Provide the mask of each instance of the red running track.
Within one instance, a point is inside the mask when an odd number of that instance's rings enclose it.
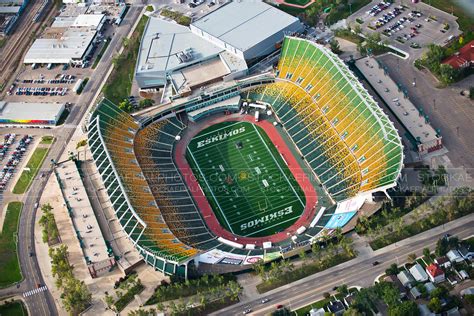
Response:
[[[285,142],[275,127],[270,122],[266,121],[255,122],[253,116],[247,115],[234,115],[228,116],[219,116],[202,124],[197,129],[190,131],[189,127],[183,136],[181,141],[176,144],[175,151],[175,160],[180,171],[209,229],[217,236],[236,242],[243,244],[254,244],[260,246],[265,242],[269,241],[273,243],[279,242],[287,239],[296,232],[299,227],[303,226],[307,227],[316,214],[317,194],[313,186],[293,155]],[[262,237],[244,237],[233,234],[222,227],[214,213],[194,174],[185,157],[186,148],[192,138],[202,130],[212,125],[227,121],[247,121],[257,125],[264,129],[267,134],[282,155],[286,161],[290,170],[305,194],[306,200],[306,204],[303,212],[300,218],[292,225],[286,229],[270,236]]]

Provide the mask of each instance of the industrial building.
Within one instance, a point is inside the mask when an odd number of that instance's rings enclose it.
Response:
[[[221,47],[247,61],[266,55],[276,50],[285,35],[302,31],[303,27],[299,19],[288,14],[270,5],[260,1],[235,1],[229,3],[214,11],[204,16],[196,22],[192,23],[190,27],[193,32],[217,46]]]
[[[81,65],[92,50],[97,33],[102,29],[105,21],[105,15],[101,14],[81,14],[74,18],[64,17],[58,17],[53,23],[49,36],[35,40],[25,56],[24,61],[25,64],[72,64]]]
[[[158,18],[151,17],[145,29],[140,48],[136,68],[135,75],[138,85],[141,89],[147,89],[161,87],[171,87],[177,95],[186,96],[196,89],[208,84],[220,81],[229,81],[246,75],[248,71],[248,65],[257,58],[268,55],[277,49],[285,34],[301,31],[304,27],[298,19],[263,2],[245,1],[231,2],[204,16],[189,27],[184,26]]]
[[[15,26],[18,19],[24,10],[27,5],[29,1],[27,0],[0,0],[0,35],[4,36],[10,34],[13,30]]]
[[[65,103],[38,103],[16,102],[10,102],[0,101],[0,124],[29,125],[56,125],[65,109]]]

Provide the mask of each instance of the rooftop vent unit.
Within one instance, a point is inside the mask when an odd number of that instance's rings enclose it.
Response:
[[[178,52],[177,55],[178,60],[179,58],[180,63],[183,63],[188,62],[193,59],[192,52],[192,50],[190,49],[186,49],[186,50]]]

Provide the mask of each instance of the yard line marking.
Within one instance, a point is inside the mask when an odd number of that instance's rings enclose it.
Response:
[[[218,129],[212,131],[199,135],[195,136],[194,139],[196,139],[207,135],[210,134],[214,133],[220,130],[228,128],[237,124],[243,123],[241,122],[235,122],[235,123],[227,125]]]
[[[188,150],[195,164],[204,180],[210,192],[217,204],[221,213],[227,224],[232,233],[234,233],[232,227],[228,221],[218,201],[214,194],[214,193],[207,180],[199,165],[195,159],[195,158],[190,148],[188,146]]]
[[[273,154],[268,147],[266,143],[261,136],[255,125],[252,125],[259,136],[262,142],[265,146],[265,147],[270,154],[273,159],[275,163],[278,167],[279,168],[281,173],[283,174],[289,185],[292,189],[294,193],[297,197],[303,207],[305,206],[301,199],[295,190],[293,186],[290,182],[286,175],[281,168],[280,164],[278,163]]]

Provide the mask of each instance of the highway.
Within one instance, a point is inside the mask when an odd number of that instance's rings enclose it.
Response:
[[[24,279],[18,286],[14,286],[0,290],[0,297],[18,295],[22,296],[23,293],[37,288],[38,284],[45,285],[36,256],[29,256],[30,251],[34,250],[34,226],[36,214],[35,204],[39,201],[49,177],[52,173],[50,165],[51,159],[59,161],[76,128],[86,113],[106,75],[111,64],[113,56],[117,53],[122,45],[122,38],[128,34],[143,9],[143,5],[132,5],[124,20],[120,26],[116,28],[115,34],[108,48],[102,57],[101,61],[91,77],[85,89],[63,125],[50,131],[55,135],[56,141],[52,146],[41,169],[48,173],[44,178],[36,177],[29,190],[24,197],[24,206],[20,217],[18,239],[18,251],[22,274]],[[58,313],[54,300],[49,291],[43,291],[24,298],[29,310],[30,315],[57,315]]]
[[[372,285],[375,279],[379,276],[393,263],[402,264],[406,261],[409,254],[414,253],[421,255],[424,248],[434,249],[438,239],[448,232],[461,238],[465,238],[474,235],[474,213],[467,216],[391,245],[370,253],[321,272],[255,297],[250,301],[242,302],[216,312],[210,315],[241,315],[244,310],[248,308],[252,309],[251,315],[264,315],[274,311],[277,304],[282,304],[293,310],[303,307],[323,298],[323,293],[327,292],[332,293],[334,287],[343,284],[366,287]],[[271,299],[267,304],[260,304],[263,298]],[[376,266],[371,266],[374,261],[381,262]]]

